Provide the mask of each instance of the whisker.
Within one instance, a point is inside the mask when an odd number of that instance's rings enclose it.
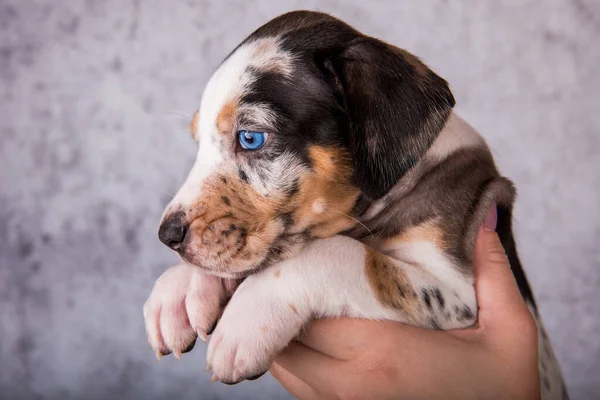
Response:
[[[328,210],[333,211],[337,213],[347,217],[359,224],[367,230],[373,239],[375,239],[375,237],[373,233],[366,225],[355,218],[354,218],[349,215],[339,211],[326,206],[323,206]]]
[[[167,113],[173,115],[173,116],[184,117],[191,119],[192,117],[193,116],[189,114],[182,111],[176,110],[167,110]]]

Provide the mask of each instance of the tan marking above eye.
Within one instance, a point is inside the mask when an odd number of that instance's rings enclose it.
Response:
[[[199,120],[199,110],[197,110],[194,114],[192,120],[190,124],[190,131],[192,138],[196,141],[198,141],[197,132]]]
[[[225,103],[221,109],[217,116],[216,124],[218,131],[222,134],[227,134],[232,132],[234,128],[237,109],[237,104],[234,100],[230,100]]]

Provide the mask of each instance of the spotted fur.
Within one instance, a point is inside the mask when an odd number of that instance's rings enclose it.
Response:
[[[412,54],[365,35],[329,15],[313,12],[291,12],[275,19],[255,31],[226,58],[208,82],[199,109],[191,124],[192,135],[199,144],[197,160],[184,184],[165,211],[158,236],[202,275],[233,279],[232,296],[215,329],[206,360],[216,379],[231,383],[262,374],[268,368],[272,357],[289,343],[305,323],[315,316],[346,316],[399,321],[431,329],[451,329],[471,326],[478,317],[474,290],[472,256],[476,234],[492,204],[498,205],[498,230],[522,294],[537,318],[535,303],[519,261],[511,230],[511,214],[515,191],[511,182],[500,175],[484,140],[451,110],[455,102],[447,83]],[[540,322],[540,368],[545,399],[567,393]],[[238,143],[237,133],[241,129],[268,133],[266,145],[255,151],[244,150]],[[222,310],[218,308],[194,316],[203,336]],[[222,298],[224,292],[209,279],[197,278],[199,291],[205,286]],[[191,270],[181,267],[168,275],[175,282],[185,282]],[[189,345],[190,328],[180,337],[170,329],[171,343]],[[155,349],[160,342],[158,328],[150,323],[149,330]],[[152,295],[148,304],[157,304],[170,294]],[[168,292],[168,285],[161,281],[161,290]]]

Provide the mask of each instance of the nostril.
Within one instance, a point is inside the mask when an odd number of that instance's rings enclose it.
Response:
[[[178,250],[185,238],[187,231],[187,227],[183,221],[183,213],[177,213],[164,220],[159,229],[158,236],[160,241],[169,247],[175,250]]]

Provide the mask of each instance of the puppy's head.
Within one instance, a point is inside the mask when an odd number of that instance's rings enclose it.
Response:
[[[197,159],[185,183],[166,209],[159,232],[160,239],[179,253],[184,260],[223,276],[242,276],[287,255],[311,238],[330,236],[350,228],[357,222],[349,216],[359,197],[373,200],[382,197],[422,156],[443,126],[455,102],[446,83],[411,54],[358,32],[343,22],[323,13],[300,11],[280,16],[255,31],[230,54],[211,77],[191,126],[192,136],[199,144]]]

